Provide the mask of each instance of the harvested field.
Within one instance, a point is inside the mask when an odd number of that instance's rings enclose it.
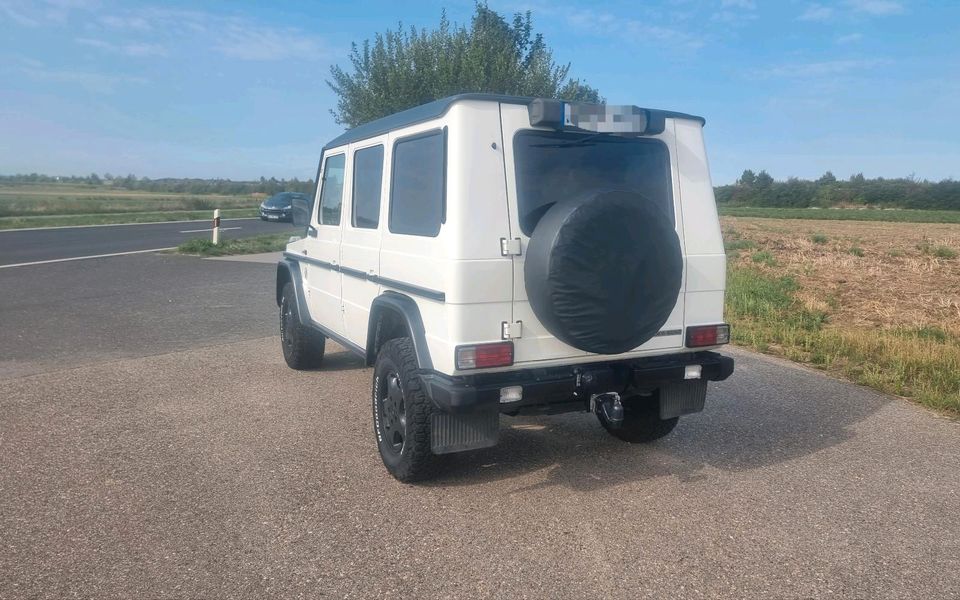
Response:
[[[891,393],[901,394],[955,415],[960,412],[960,224],[830,221],[788,221],[758,218],[722,217],[729,258],[728,313],[734,325],[734,342],[830,370]]]

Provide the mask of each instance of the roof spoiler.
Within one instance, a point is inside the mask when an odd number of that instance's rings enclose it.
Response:
[[[570,103],[558,100],[537,98],[528,103],[528,111],[531,125],[548,127],[559,130],[563,129],[634,136],[655,135],[663,132],[665,127],[665,114],[661,111],[654,111],[630,105],[615,105],[580,103]]]

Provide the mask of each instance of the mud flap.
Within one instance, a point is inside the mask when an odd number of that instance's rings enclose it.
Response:
[[[705,404],[707,381],[701,380],[697,381],[688,381],[680,383],[671,383],[662,385],[659,390],[659,403],[660,419],[665,420],[702,411]]]
[[[484,410],[484,411],[461,414],[453,414],[441,412],[435,412],[431,418],[431,449],[434,454],[446,454],[488,447],[496,445],[498,441],[499,425],[499,411]]]

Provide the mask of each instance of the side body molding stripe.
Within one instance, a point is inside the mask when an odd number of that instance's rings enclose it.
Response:
[[[277,267],[277,280],[279,285],[280,278],[288,278],[294,287],[297,299],[298,314],[301,324],[316,330],[361,357],[366,359],[366,350],[346,339],[342,336],[331,331],[315,321],[310,317],[307,307],[299,268],[295,261],[286,259],[279,261]],[[278,285],[277,294],[277,303],[280,304],[281,290]]]
[[[286,251],[283,256],[288,260],[305,262],[317,266],[342,273],[349,276],[374,282],[431,300],[445,303],[445,292],[434,290],[376,275],[371,275],[361,271],[339,265],[335,265],[329,262]]]

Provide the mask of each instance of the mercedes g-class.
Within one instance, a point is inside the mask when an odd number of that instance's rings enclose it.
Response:
[[[290,368],[319,368],[329,338],[374,365],[370,398],[374,433],[386,469],[401,482],[429,477],[443,454],[488,447],[497,443],[500,416],[591,411],[611,434],[627,442],[648,442],[669,434],[681,416],[703,410],[708,382],[726,379],[733,371],[733,359],[710,351],[728,342],[730,331],[723,318],[726,261],[699,117],[671,111],[483,94],[462,94],[423,105],[353,128],[330,142],[322,151],[312,203],[294,208],[295,219],[306,225],[305,237],[290,242],[277,269],[276,289],[283,356]]]

